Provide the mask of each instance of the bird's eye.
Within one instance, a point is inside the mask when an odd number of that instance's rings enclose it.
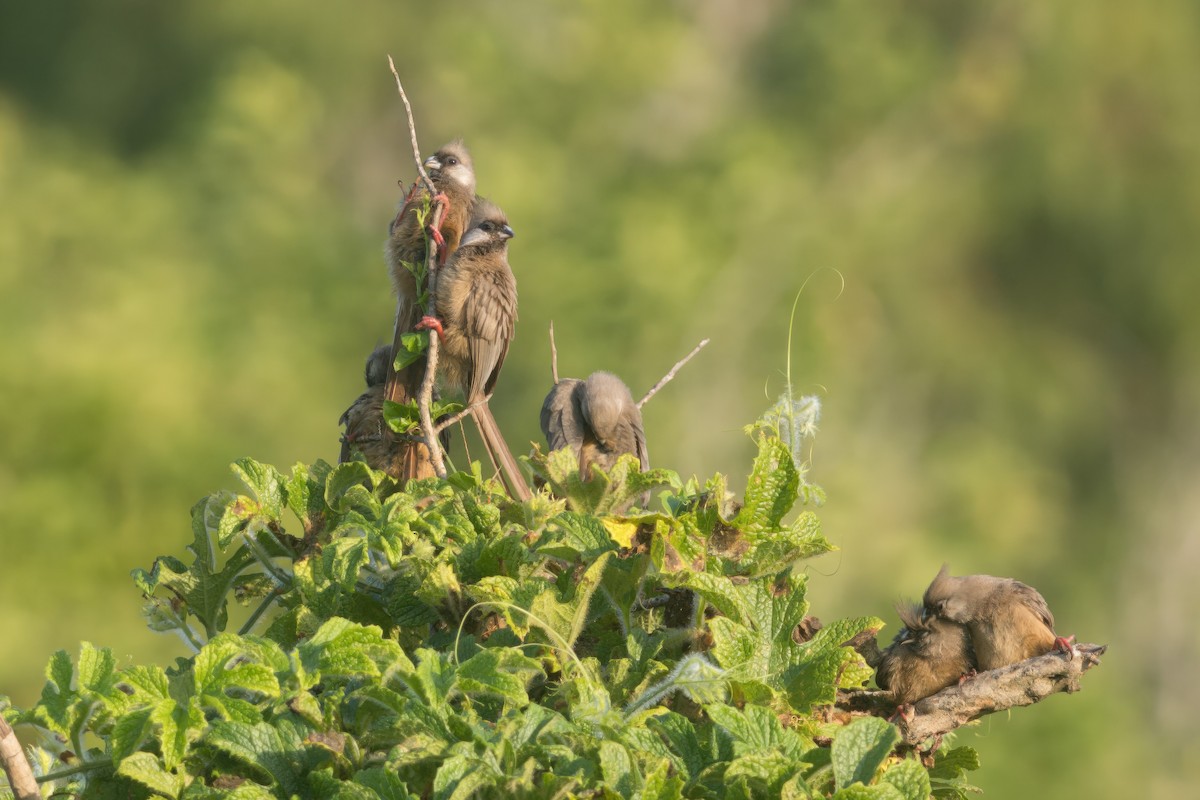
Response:
[[[494,229],[494,224],[490,222],[485,222],[480,225],[481,229],[485,231],[490,232]]]
[[[457,158],[451,156],[447,158],[445,162],[447,166],[453,166],[458,164],[459,162]]]

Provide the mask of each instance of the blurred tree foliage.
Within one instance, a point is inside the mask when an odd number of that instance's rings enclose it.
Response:
[[[461,133],[477,157],[481,191],[504,205],[518,233],[511,252],[521,291],[521,320],[494,406],[514,446],[536,437],[538,405],[550,382],[545,327],[554,318],[563,374],[615,368],[640,394],[704,334],[714,343],[645,409],[654,460],[684,473],[721,471],[749,456],[739,429],[781,391],[789,307],[802,285],[791,367],[801,390],[823,392],[827,411],[813,476],[829,490],[825,530],[844,550],[819,562],[810,591],[838,614],[883,614],[897,595],[916,595],[945,559],[957,570],[1017,575],[1042,589],[1066,632],[1114,645],[1110,662],[1081,698],[987,724],[985,787],[1000,796],[1174,796],[1197,778],[1199,692],[1186,665],[1200,658],[1199,514],[1200,407],[1200,273],[1193,266],[1200,206],[1200,10],[1191,2],[1052,4],[1033,2],[806,3],[764,0],[391,3],[85,2],[6,3],[0,13],[0,504],[5,516],[0,548],[0,688],[26,704],[36,695],[46,654],[86,638],[142,660],[177,653],[178,642],[148,638],[127,588],[129,568],[150,561],[188,525],[185,511],[242,454],[282,464],[336,455],[337,417],[359,390],[362,358],[389,334],[391,304],[379,250],[401,181],[412,177],[401,112],[384,56],[395,55],[427,150]],[[1153,749],[1122,735],[1130,728],[1155,731]]]

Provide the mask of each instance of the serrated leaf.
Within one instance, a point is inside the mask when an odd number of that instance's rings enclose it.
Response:
[[[555,517],[548,523],[546,533],[538,542],[536,549],[538,553],[570,561],[592,562],[602,553],[617,550],[618,546],[612,539],[605,524],[596,517],[571,511],[565,511]]]
[[[329,475],[325,484],[324,498],[327,505],[333,510],[343,513],[358,511],[370,518],[378,518],[381,510],[380,503],[373,493],[384,473],[377,473],[362,461],[350,461],[339,464]]]
[[[169,770],[175,769],[183,760],[187,754],[191,743],[200,737],[206,724],[204,716],[195,698],[185,698],[181,703],[170,697],[159,702],[151,711],[151,720],[158,725],[163,764]]]
[[[273,466],[261,463],[249,458],[241,458],[232,463],[231,469],[253,494],[258,506],[258,513],[272,519],[278,519],[284,507],[284,481],[281,475]]]
[[[136,752],[150,736],[154,729],[154,723],[151,717],[152,709],[148,708],[142,708],[131,712],[117,719],[113,727],[109,742],[109,746],[114,764],[118,764],[124,759]]]
[[[895,787],[906,800],[927,800],[931,793],[930,777],[924,767],[914,760],[906,759],[889,767],[883,774],[881,782]]]
[[[170,798],[177,798],[184,788],[185,780],[182,776],[176,775],[164,770],[158,759],[150,753],[134,753],[120,762],[117,770],[118,774],[134,780],[159,795]]]
[[[543,592],[536,597],[530,607],[530,624],[553,633],[550,640],[557,646],[572,647],[587,622],[591,600],[599,585],[605,569],[613,554],[611,550],[602,554],[559,596],[550,591]]]
[[[254,555],[245,547],[240,547],[230,554],[224,565],[220,566],[211,520],[218,507],[225,514],[224,498],[214,495],[198,502],[191,510],[193,541],[188,548],[194,559],[190,567],[176,558],[159,557],[149,572],[135,568],[133,578],[142,592],[150,596],[162,588],[172,596],[169,601],[150,597],[147,614],[160,622],[160,629],[180,629],[190,640],[193,634],[186,624],[183,613],[197,617],[209,638],[224,630],[227,620],[227,603],[234,584],[241,574],[255,564]],[[172,609],[180,600],[184,604],[178,613]]]
[[[533,676],[543,673],[540,662],[523,655],[518,651],[509,649],[486,649],[477,653],[457,667],[455,686],[458,691],[468,695],[494,695],[522,707],[529,702],[525,687]]]
[[[197,698],[202,706],[214,710],[221,718],[253,723],[261,719],[260,711],[243,695],[260,695],[262,699],[272,699],[279,696],[280,687],[272,667],[254,661],[252,652],[242,638],[228,634],[221,634],[210,641],[195,657],[193,672]]]
[[[326,678],[361,675],[379,676],[385,668],[398,668],[407,672],[413,670],[413,666],[396,641],[383,639],[379,627],[359,625],[340,618],[334,618],[325,622],[315,634],[297,648],[296,655],[302,672],[307,680],[315,680],[316,675]]]
[[[354,776],[355,781],[374,792],[380,800],[416,800],[417,796],[410,793],[407,787],[398,775],[393,771],[380,767],[375,767],[357,772]]]
[[[723,729],[732,738],[734,755],[740,755],[776,751],[797,762],[803,754],[812,747],[812,742],[793,730],[784,727],[774,712],[765,707],[747,705],[742,711],[727,705],[710,704],[705,707],[711,720]]]
[[[670,771],[671,765],[669,761],[663,760],[646,776],[640,796],[641,800],[681,800],[683,793],[684,783],[678,775],[672,775]]]
[[[903,800],[903,795],[893,786],[886,784],[867,786],[860,784],[856,784],[839,790],[832,796],[832,800]]]
[[[609,740],[600,741],[599,752],[599,761],[604,783],[621,797],[633,797],[641,781],[635,762],[628,750],[622,744]]]
[[[831,759],[836,785],[841,789],[856,783],[870,784],[879,768],[902,738],[895,727],[884,720],[876,717],[860,717],[841,730],[834,738],[831,749]]]
[[[800,477],[788,448],[779,438],[760,432],[755,439],[759,449],[751,474],[748,478],[744,504],[732,524],[744,532],[754,533],[779,529],[783,519],[795,504]]]
[[[305,784],[299,770],[303,762],[299,739],[292,735],[286,735],[278,728],[264,722],[252,725],[233,721],[217,721],[205,738],[206,743],[241,762],[272,785],[278,785],[286,796],[304,794]]]

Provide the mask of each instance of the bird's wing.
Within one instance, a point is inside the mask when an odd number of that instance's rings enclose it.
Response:
[[[511,272],[506,269],[487,269],[478,273],[472,283],[465,310],[465,326],[468,334],[471,368],[467,394],[469,403],[491,393],[515,331],[516,311],[516,287]]]
[[[643,472],[650,470],[650,464],[643,422],[639,412],[638,414],[635,408],[635,415],[632,421],[632,426],[635,442],[635,449],[640,463],[640,467]]]
[[[567,378],[559,381],[547,395],[543,404],[540,417],[541,429],[551,452],[570,445],[578,453],[583,437],[576,390],[584,381]]]
[[[1055,624],[1053,616],[1045,600],[1037,590],[1030,586],[1019,581],[1014,581],[1015,594],[1025,606],[1038,615],[1044,623],[1050,630],[1054,632]]]

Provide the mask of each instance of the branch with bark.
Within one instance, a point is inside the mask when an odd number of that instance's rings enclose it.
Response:
[[[428,348],[425,355],[425,370],[418,394],[417,401],[423,443],[428,450],[430,460],[437,475],[444,478],[447,474],[443,451],[432,419],[431,408],[438,356],[438,337],[430,331]],[[405,108],[414,159],[420,179],[431,197],[435,197],[438,193],[423,165],[410,104],[391,55],[387,60]],[[436,316],[436,289],[438,273],[438,245],[436,239],[426,236],[427,315]],[[436,230],[440,227],[446,210],[443,204],[435,202],[432,206],[431,217],[428,226]],[[391,369],[388,378],[394,380]],[[393,361],[398,353],[392,352]]]
[[[897,724],[905,744],[914,747],[987,715],[1015,707],[1031,705],[1055,694],[1080,691],[1080,677],[1087,671],[1100,663],[1100,656],[1107,651],[1107,645],[1078,644],[1068,653],[1053,652],[998,669],[984,672],[917,702],[908,713],[896,715]],[[865,691],[841,690],[836,703],[836,709],[855,715],[891,716],[896,708],[889,692],[877,690]],[[848,642],[871,662],[871,652],[878,653],[873,636],[868,642]]]
[[[31,767],[12,728],[4,717],[0,714],[0,762],[16,800],[39,800],[40,794]]]

